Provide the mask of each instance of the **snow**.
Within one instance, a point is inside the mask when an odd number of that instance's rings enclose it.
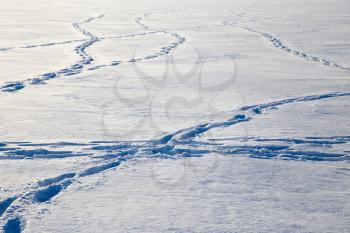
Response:
[[[14,232],[350,232],[350,184],[349,180],[350,142],[349,102],[350,96],[349,67],[349,2],[344,0],[326,1],[300,0],[194,1],[124,0],[46,1],[25,2],[17,0],[5,0],[0,10],[0,121],[0,229],[6,233]]]
[[[51,205],[46,215],[39,219],[32,220],[28,231],[69,232],[73,231],[84,232],[248,232],[347,232],[349,220],[345,217],[349,214],[347,195],[349,188],[346,178],[350,172],[332,164],[317,164],[306,162],[299,163],[274,160],[255,160],[233,156],[221,156],[212,154],[201,158],[189,158],[177,160],[160,160],[128,161],[116,170],[92,180],[86,179],[80,184],[73,185],[58,201],[56,205]]]

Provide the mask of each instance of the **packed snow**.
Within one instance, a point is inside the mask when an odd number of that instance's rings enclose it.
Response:
[[[0,9],[0,121],[0,228],[3,233],[41,232],[282,232],[350,232],[350,42],[350,2],[345,0],[231,0],[209,1],[136,0],[68,1],[39,0],[35,1],[3,0]]]

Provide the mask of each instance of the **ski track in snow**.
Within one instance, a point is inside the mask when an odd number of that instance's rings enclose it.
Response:
[[[45,73],[34,78],[32,78],[22,81],[9,81],[0,87],[0,92],[16,92],[23,89],[29,85],[40,85],[45,84],[45,81],[63,76],[71,76],[79,74],[84,71],[84,67],[89,65],[94,61],[93,57],[86,53],[86,49],[95,43],[102,40],[111,39],[129,38],[137,36],[142,36],[161,33],[170,36],[174,37],[176,41],[167,46],[161,48],[160,51],[138,58],[132,58],[126,61],[115,60],[105,64],[97,65],[87,68],[87,71],[89,71],[111,66],[116,66],[124,62],[129,63],[134,63],[139,61],[152,59],[169,54],[173,49],[177,48],[180,44],[184,43],[186,39],[175,32],[170,32],[163,30],[152,30],[150,31],[148,26],[141,21],[151,14],[149,12],[142,17],[137,18],[135,22],[148,32],[125,35],[104,37],[99,38],[90,32],[84,29],[81,25],[103,17],[105,15],[100,15],[96,17],[92,17],[78,23],[73,23],[73,27],[75,28],[88,38],[87,40],[75,40],[35,45],[23,46],[18,48],[31,48],[47,46],[52,46],[62,44],[66,44],[80,41],[84,42],[75,48],[75,52],[80,56],[82,60],[66,68],[57,71]],[[6,51],[16,48],[2,48],[0,51]]]
[[[3,227],[4,232],[20,232],[25,226],[26,211],[30,211],[32,204],[48,203],[72,184],[83,178],[101,173],[116,168],[124,161],[143,157],[152,158],[174,159],[207,155],[213,153],[218,153],[224,155],[235,155],[261,159],[276,159],[310,161],[350,161],[349,150],[341,153],[327,152],[315,150],[302,150],[296,146],[304,145],[311,148],[332,149],[332,145],[350,144],[350,136],[293,138],[267,138],[257,137],[235,138],[215,138],[202,141],[198,137],[209,130],[227,127],[252,120],[255,116],[273,111],[285,105],[296,104],[302,102],[316,101],[340,97],[350,96],[350,93],[333,93],[292,98],[255,105],[242,107],[232,118],[225,121],[203,124],[179,130],[173,133],[168,134],[158,139],[146,141],[94,141],[87,143],[77,143],[65,142],[36,144],[28,142],[0,142],[1,154],[1,159],[56,159],[81,156],[88,156],[92,159],[90,165],[82,165],[78,171],[74,171],[38,181],[22,192],[16,195],[0,201],[0,223]],[[235,142],[239,145],[224,145],[225,141]],[[67,150],[68,146],[73,150]]]
[[[243,23],[241,22],[236,22],[232,20],[228,20],[223,22],[224,27],[225,26],[231,26],[242,29],[246,31],[254,33],[263,37],[273,44],[273,46],[288,53],[289,53],[304,59],[308,61],[319,63],[326,66],[337,68],[343,70],[350,71],[350,67],[345,67],[330,59],[318,57],[296,49],[294,49],[290,47],[284,42],[280,39],[274,36],[270,33],[264,32],[248,27],[239,24]],[[242,14],[238,14],[232,11],[229,11],[232,13],[238,17],[238,18],[242,18],[243,16]],[[257,19],[253,19],[251,20],[247,20],[247,22],[252,21],[257,21]]]

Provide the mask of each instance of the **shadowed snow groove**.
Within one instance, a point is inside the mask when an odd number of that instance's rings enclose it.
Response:
[[[62,189],[62,186],[58,185],[52,185],[47,188],[42,190],[38,190],[35,194],[34,196],[34,200],[38,202],[45,202],[49,200],[53,197],[57,195]]]
[[[22,231],[21,220],[21,219],[17,217],[9,220],[8,220],[3,229],[4,231],[4,233],[20,233]]]
[[[63,190],[69,186],[72,182],[71,180],[66,180],[62,182],[50,185],[47,187],[43,189],[40,189],[34,192],[33,200],[36,202],[46,202],[57,195]]]
[[[68,174],[64,174],[53,178],[46,179],[42,181],[40,181],[39,180],[38,185],[44,187],[42,186],[47,186],[52,184],[57,183],[65,179],[72,178],[75,176],[75,173],[66,173]]]
[[[0,160],[5,160],[22,159],[45,158],[51,159],[56,158],[65,158],[74,157],[87,156],[91,154],[87,153],[78,153],[71,151],[62,151],[56,150],[54,151],[40,148],[36,149],[21,149],[17,148],[2,148],[5,150],[0,150],[0,151],[4,151],[6,155],[4,156],[3,157],[0,153]]]
[[[256,105],[242,107],[241,110],[245,111],[250,110],[257,114],[261,113],[262,110],[268,109],[272,109],[283,105],[290,104],[298,102],[305,102],[326,99],[339,97],[350,96],[350,92],[333,92],[335,93],[330,93],[318,95],[311,95],[302,97],[290,98],[278,101]]]
[[[119,161],[115,161],[117,162],[112,162],[97,166],[92,167],[87,169],[80,174],[81,178],[82,177],[93,175],[109,169],[114,168],[120,165],[122,163]]]
[[[203,124],[185,129],[180,130],[172,134],[165,135],[160,139],[156,141],[160,144],[166,144],[186,140],[190,140],[209,130],[214,128],[218,128],[232,125],[251,120],[250,119],[250,118],[243,114],[240,114],[236,115],[232,118],[228,120],[220,122]]]
[[[344,144],[350,142],[350,136],[336,136],[332,137],[306,137],[302,139],[303,138],[271,138],[249,137],[227,138],[217,138],[209,139],[209,141],[219,142],[232,141],[240,141],[245,142],[250,141],[261,142],[265,142],[276,143],[274,142],[283,143],[290,143],[298,145],[306,144],[311,145],[321,145],[326,146],[331,145]]]
[[[224,155],[238,155],[247,156],[252,158],[269,159],[274,158],[278,158],[288,160],[299,160],[322,161],[348,161],[350,158],[347,154],[341,153],[328,153],[316,151],[308,151],[304,150],[302,151],[293,149],[288,146],[280,145],[243,145],[241,146],[219,146],[217,152]]]
[[[0,217],[5,213],[7,209],[13,202],[14,201],[18,198],[16,197],[11,197],[9,198],[8,198],[2,201],[0,201]]]
[[[58,45],[67,44],[78,42],[85,41],[85,39],[76,39],[74,40],[70,40],[55,42],[51,42],[39,44],[27,45],[20,46],[16,47],[4,48],[0,48],[0,52],[3,51],[8,51],[16,49],[28,49],[40,47],[47,47],[54,46]]]

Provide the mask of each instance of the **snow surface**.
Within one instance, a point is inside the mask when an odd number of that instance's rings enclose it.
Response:
[[[350,26],[350,2],[345,0],[260,0],[180,1],[140,0],[67,1],[40,0],[34,1],[4,0],[0,8],[0,121],[0,228],[4,233],[16,232],[350,232],[350,80]]]

